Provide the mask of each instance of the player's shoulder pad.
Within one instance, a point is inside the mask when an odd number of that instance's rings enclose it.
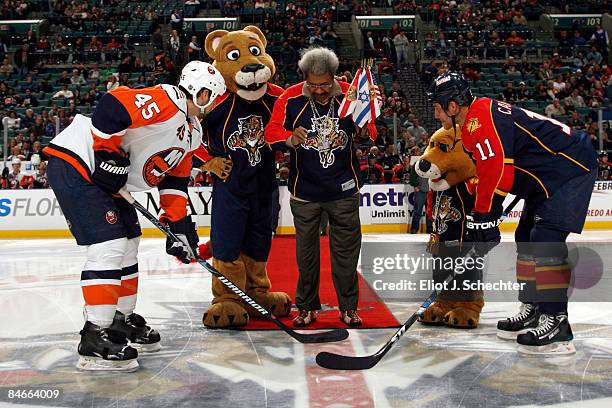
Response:
[[[168,84],[162,84],[158,87],[164,91],[170,101],[176,105],[178,109],[185,113],[187,116],[187,99],[185,94],[176,86]]]

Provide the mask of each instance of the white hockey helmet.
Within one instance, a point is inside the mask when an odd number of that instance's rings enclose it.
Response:
[[[180,80],[178,85],[191,94],[193,102],[200,110],[203,114],[205,108],[211,105],[217,97],[226,92],[226,86],[224,78],[218,70],[210,64],[202,61],[190,61],[182,70]],[[197,102],[197,96],[203,88],[210,91],[210,97],[208,103],[201,107]]]
[[[32,166],[39,166],[41,162],[41,159],[39,154],[33,154],[31,157],[30,161]]]
[[[21,161],[19,157],[15,156],[14,156],[11,161],[11,164],[14,165],[20,165],[21,163]]]

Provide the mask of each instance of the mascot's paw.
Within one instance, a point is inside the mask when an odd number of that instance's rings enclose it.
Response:
[[[446,325],[450,327],[465,329],[472,329],[478,326],[481,311],[484,304],[484,300],[475,300],[477,301],[463,302],[454,302],[454,308],[447,313],[445,315],[443,320]]]
[[[424,312],[422,316],[417,320],[420,322],[427,325],[438,325],[440,326],[445,324],[443,320],[444,316],[451,310],[454,308],[454,302],[439,300],[430,305]]]
[[[206,327],[213,328],[218,328],[237,327],[246,325],[248,322],[248,314],[242,305],[235,302],[221,302],[211,305],[210,308],[203,314],[203,323]]]
[[[290,296],[283,292],[268,292],[264,294],[252,295],[252,296],[256,301],[278,318],[288,316],[291,310],[292,300]],[[261,314],[251,307],[247,307],[250,317],[261,317]]]

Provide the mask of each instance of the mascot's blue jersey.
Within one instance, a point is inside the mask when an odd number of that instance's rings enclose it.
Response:
[[[265,95],[259,100],[250,102],[241,98],[234,93],[228,92],[218,98],[214,107],[205,118],[203,140],[205,152],[201,149],[194,154],[205,162],[210,156],[217,157],[230,157],[233,162],[233,168],[225,184],[235,195],[250,195],[256,192],[268,192],[276,186],[274,153],[264,139],[264,128],[272,115],[273,105],[284,89],[272,84],[268,84],[268,89]],[[224,182],[212,175],[214,182],[219,183]]]

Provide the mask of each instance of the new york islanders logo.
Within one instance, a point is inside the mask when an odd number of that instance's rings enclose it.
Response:
[[[143,167],[143,178],[148,185],[152,187],[157,186],[169,172],[179,164],[184,156],[185,151],[180,148],[172,147],[174,148],[167,149],[161,152],[156,153],[147,159]]]
[[[232,133],[228,139],[227,144],[230,149],[234,151],[241,149],[247,152],[248,159],[250,166],[256,166],[262,159],[260,148],[265,147],[263,119],[259,115],[250,115],[247,117],[238,119],[238,130]]]
[[[319,154],[320,162],[323,168],[327,168],[335,163],[335,156],[334,151],[345,147],[348,141],[348,137],[345,131],[339,129],[338,118],[325,116],[317,118],[312,118],[312,127],[309,133],[314,133],[314,137],[309,135],[302,145],[306,149],[310,149],[317,150]]]

